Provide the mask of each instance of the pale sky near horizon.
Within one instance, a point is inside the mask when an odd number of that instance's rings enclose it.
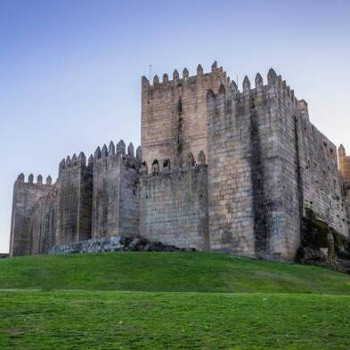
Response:
[[[149,64],[153,66],[153,73],[161,76],[166,71],[170,76],[175,67],[181,72],[186,66],[193,74],[199,62],[208,72],[213,61],[217,60],[234,80],[238,75],[240,86],[246,73],[253,82],[256,73],[260,72],[266,81],[267,70],[272,67],[286,79],[298,98],[308,100],[311,121],[338,146],[342,142],[350,155],[349,118],[346,105],[350,95],[350,0],[331,0],[250,0],[241,1],[227,0],[128,1],[106,0],[0,0],[0,146],[3,154],[0,169],[0,252],[8,252],[13,183],[19,173],[57,177],[58,162],[63,158],[83,150],[87,156],[99,145],[123,138],[126,143],[133,142],[136,147],[140,142],[140,91],[141,75],[149,75]]]

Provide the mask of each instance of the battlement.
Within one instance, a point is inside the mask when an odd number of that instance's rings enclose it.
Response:
[[[212,83],[215,81],[226,84],[226,83],[230,84],[230,79],[227,75],[222,66],[218,67],[216,60],[211,67],[211,72],[204,74],[203,67],[199,64],[197,68],[197,75],[190,76],[189,70],[186,68],[183,69],[181,79],[179,72],[175,69],[172,75],[173,79],[169,81],[169,75],[166,73],[163,74],[162,81],[160,81],[159,76],[155,75],[153,78],[152,85],[150,82],[144,75],[142,78],[142,90],[158,90],[172,88],[181,88],[187,86],[194,85],[198,83]]]
[[[254,87],[252,87],[252,83],[247,75],[245,75],[242,84],[242,90],[240,90],[236,82],[227,78],[228,86],[220,85],[218,92],[211,90],[207,92],[216,95],[225,94],[229,93],[229,96],[238,100],[248,101],[253,109],[255,106],[255,99],[262,99],[264,95],[274,96],[274,95],[287,102],[286,103],[298,108],[304,115],[308,114],[307,109],[307,104],[305,100],[298,101],[294,92],[282,77],[283,76],[277,74],[273,68],[270,68],[267,74],[267,83],[264,85],[264,80],[261,74],[257,73],[254,80]]]
[[[91,165],[90,160],[87,164],[87,160],[85,155],[84,152],[80,152],[79,157],[75,154],[73,154],[72,158],[69,156],[61,161],[59,165],[59,174],[63,171],[68,171],[71,169],[82,168],[86,168],[91,167]]]
[[[25,181],[25,176],[22,172],[17,178],[16,183],[20,183],[27,184],[35,186],[37,185],[42,186],[53,186],[52,183],[52,179],[50,175],[48,176],[47,177],[45,183],[43,183],[43,179],[42,175],[39,174],[36,179],[36,182],[34,182],[34,175],[32,174],[29,175],[27,181]]]
[[[284,99],[289,100],[295,104],[295,106],[298,106],[298,101],[295,96],[294,90],[290,88],[289,84],[288,86],[286,80],[283,80],[282,76],[280,75],[277,76],[276,71],[275,73],[274,69],[270,68],[269,73],[268,71],[267,78],[268,82],[267,86],[276,86]]]
[[[172,173],[176,171],[185,171],[202,166],[207,166],[206,157],[204,151],[200,151],[196,160],[191,152],[186,155],[187,156],[177,155],[175,158],[173,164],[172,164],[170,159],[166,159],[162,160],[154,159],[150,167],[148,165],[146,161],[142,162],[140,170],[140,175],[147,175],[154,176],[159,175],[165,173]],[[148,172],[150,168],[150,174]]]
[[[282,76],[277,74],[273,68],[270,68],[267,74],[267,84],[265,85],[261,74],[257,73],[254,80],[255,84],[255,87],[251,87],[251,83],[247,75],[244,78],[242,84],[242,90],[239,90],[237,83],[229,77],[222,67],[218,67],[216,60],[211,67],[211,72],[207,73],[203,73],[203,67],[199,64],[197,68],[197,74],[191,76],[187,68],[184,67],[181,78],[176,68],[173,74],[173,79],[169,81],[169,75],[166,73],[163,74],[162,81],[160,81],[159,76],[155,75],[151,84],[149,80],[144,75],[142,78],[142,89],[147,92],[157,90],[166,90],[170,88],[181,88],[195,85],[198,83],[217,87],[217,92],[224,87],[228,88],[235,96],[248,98],[247,97],[261,94],[263,89],[273,86],[277,88],[283,98],[290,101],[298,107],[298,101],[295,96],[294,90],[287,84],[286,80],[283,80]],[[304,102],[300,106],[301,108],[308,104],[303,100]],[[217,84],[213,84],[215,80]]]
[[[130,142],[127,148],[125,143],[122,139],[115,145],[111,140],[108,147],[107,147],[106,143],[103,147],[98,146],[93,156],[91,155],[89,159],[89,164],[94,164],[99,163],[109,158],[120,159],[139,162],[142,161],[142,151],[140,145],[136,150],[136,155],[134,149],[134,145]]]

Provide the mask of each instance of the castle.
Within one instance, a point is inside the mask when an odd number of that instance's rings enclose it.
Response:
[[[297,99],[285,80],[272,69],[268,72],[266,85],[260,73],[256,75],[254,88],[245,76],[242,91],[215,62],[207,74],[199,64],[195,77],[185,68],[181,77],[175,69],[172,80],[165,73],[161,81],[156,75],[152,84],[143,76],[142,85],[141,146],[135,151],[132,143],[126,148],[124,141],[99,148],[87,160],[84,153],[63,159],[59,165],[58,179],[54,184],[49,176],[44,184],[40,174],[35,182],[32,174],[26,182],[23,174],[19,175],[14,186],[10,249],[10,256],[48,253],[52,247],[91,239],[97,240],[113,236],[142,237],[172,245],[200,250],[224,250],[243,255],[277,259],[293,259],[302,243],[309,234],[307,222],[323,223],[334,239],[349,237],[350,219],[350,157],[346,156],[344,146],[338,148],[339,170],[336,146],[309,121],[307,102]],[[328,244],[319,239],[321,248]],[[322,234],[315,224],[316,235]]]

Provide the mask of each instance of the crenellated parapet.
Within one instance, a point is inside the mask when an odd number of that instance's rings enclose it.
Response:
[[[92,163],[91,165],[90,158],[88,162],[87,163],[87,159],[84,153],[85,152],[80,152],[78,156],[74,153],[72,157],[68,156],[62,160],[59,164],[59,174],[64,171],[70,171],[74,169],[80,168],[81,169],[86,169],[91,168]]]
[[[270,68],[270,69],[267,75],[267,80],[268,84],[267,85],[269,89],[269,93],[272,95],[275,94],[288,105],[297,107],[298,103],[298,101],[295,96],[294,90],[290,88],[285,79],[284,81],[281,75],[277,75],[274,69]]]
[[[211,71],[207,73],[204,73],[203,68],[200,64],[197,66],[197,70],[195,75],[190,75],[189,69],[184,68],[180,77],[179,72],[175,69],[172,75],[172,80],[169,80],[169,75],[166,73],[164,73],[161,81],[158,75],[154,75],[152,83],[144,76],[142,78],[142,88],[143,92],[151,93],[157,90],[158,92],[164,91],[170,89],[176,89],[180,91],[187,88],[194,88],[197,84],[202,85],[213,88],[214,90],[218,90],[221,84],[226,85],[230,83],[230,79],[227,75],[226,71],[224,71],[223,67],[218,67],[216,60],[211,67]]]
[[[103,147],[98,146],[93,155],[89,156],[89,161],[88,163],[92,165],[92,167],[113,162],[117,162],[121,161],[127,166],[139,168],[142,160],[142,151],[140,146],[136,149],[136,153],[135,155],[134,145],[130,142],[127,148],[124,141],[120,140],[116,145],[113,141],[110,141],[109,146],[105,145],[101,146]]]
[[[264,83],[263,76],[259,73],[256,74],[254,81],[254,87],[247,75],[244,78],[242,84],[242,90],[239,90],[237,83],[233,80],[228,79],[229,84],[224,85],[220,85],[219,90],[217,91],[210,90],[210,93],[216,96],[223,94],[225,94],[227,99],[234,99],[238,102],[245,102],[249,107],[254,108],[265,99],[275,97],[291,108],[298,108],[298,101],[295,96],[294,92],[282,77],[283,76],[277,74],[273,68],[270,68],[266,76],[266,83]]]
[[[22,172],[20,175],[18,175],[16,182],[18,184],[24,184],[35,185],[42,186],[40,185],[47,186],[52,186],[52,178],[50,175],[46,177],[45,183],[43,182],[43,178],[40,174],[36,177],[36,181],[34,181],[34,176],[33,174],[29,174],[29,175],[26,182],[25,177],[25,176]]]
[[[191,152],[185,155],[177,155],[173,162],[168,158],[162,160],[154,159],[151,165],[149,167],[146,161],[142,162],[139,173],[142,175],[154,176],[178,172],[184,172],[193,169],[197,169],[203,167],[207,167],[206,158],[204,151],[200,151],[196,159]]]

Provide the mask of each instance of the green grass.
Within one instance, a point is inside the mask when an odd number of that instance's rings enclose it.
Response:
[[[0,260],[0,349],[201,349],[350,349],[349,329],[350,315],[350,276],[318,267],[260,261],[237,257],[229,254],[207,253],[108,253],[64,256],[35,256]]]
[[[24,257],[12,259],[5,259],[0,261],[0,289],[33,289],[54,290],[61,289],[137,291],[192,292],[215,292],[238,293],[247,292],[286,293],[309,293],[350,294],[350,276],[342,273],[337,273],[324,268],[255,260],[235,256],[230,254],[208,253],[128,253],[115,253],[72,255],[53,255]]]
[[[167,293],[119,292],[102,291],[96,292],[79,291],[54,292],[4,292],[0,293],[0,313],[2,317],[0,336],[0,349],[164,349],[345,349],[350,349],[350,340],[348,330],[350,319],[350,296],[267,294]]]

